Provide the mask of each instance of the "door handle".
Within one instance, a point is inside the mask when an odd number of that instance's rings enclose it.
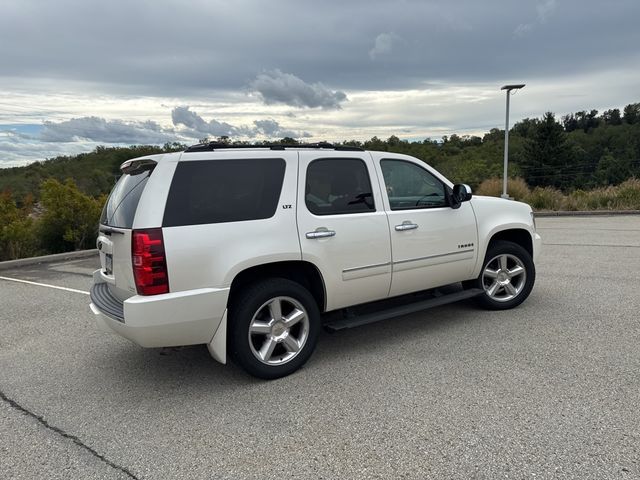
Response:
[[[395,226],[395,230],[398,231],[403,231],[417,229],[419,225],[409,222],[410,221],[406,221],[401,224]]]
[[[305,235],[307,239],[315,239],[322,238],[331,237],[335,236],[336,232],[332,230],[318,230],[311,232],[307,232]]]

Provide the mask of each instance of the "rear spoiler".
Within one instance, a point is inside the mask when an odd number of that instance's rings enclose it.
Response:
[[[120,169],[124,174],[131,174],[133,175],[138,174],[144,171],[149,171],[154,169],[157,163],[156,161],[146,158],[148,159],[136,159],[128,160],[121,164]]]

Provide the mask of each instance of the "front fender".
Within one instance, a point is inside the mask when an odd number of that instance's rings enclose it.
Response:
[[[540,237],[536,233],[530,206],[524,203],[499,198],[475,196],[471,202],[476,216],[478,231],[478,256],[474,270],[474,279],[480,274],[488,247],[491,241],[498,233],[503,232],[517,230],[526,232],[530,237],[534,263],[537,256],[540,244]]]

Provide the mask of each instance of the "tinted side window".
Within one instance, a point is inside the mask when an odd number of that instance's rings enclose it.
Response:
[[[102,211],[100,222],[101,224],[121,228],[132,228],[135,214],[140,198],[150,175],[152,171],[146,171],[133,175],[128,174],[122,175],[114,187]]]
[[[361,159],[319,159],[310,163],[307,169],[305,192],[305,202],[308,209],[311,213],[319,215],[361,213],[375,211],[371,185],[366,165]]]
[[[386,188],[389,199],[391,210],[437,207],[448,206],[444,184],[428,171],[410,162],[399,160],[381,160],[381,166]]]
[[[185,161],[178,164],[171,184],[164,215],[163,226],[175,226],[231,222],[270,218],[275,214],[282,186],[286,164],[283,159],[250,159],[203,161]]]

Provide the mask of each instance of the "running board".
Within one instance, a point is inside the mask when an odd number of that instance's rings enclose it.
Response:
[[[324,328],[330,332],[334,332],[345,329],[357,327],[368,324],[391,318],[410,314],[424,310],[471,298],[484,293],[484,290],[475,288],[477,289],[469,289],[434,297],[429,299],[395,307],[367,314],[337,319],[324,324]]]

